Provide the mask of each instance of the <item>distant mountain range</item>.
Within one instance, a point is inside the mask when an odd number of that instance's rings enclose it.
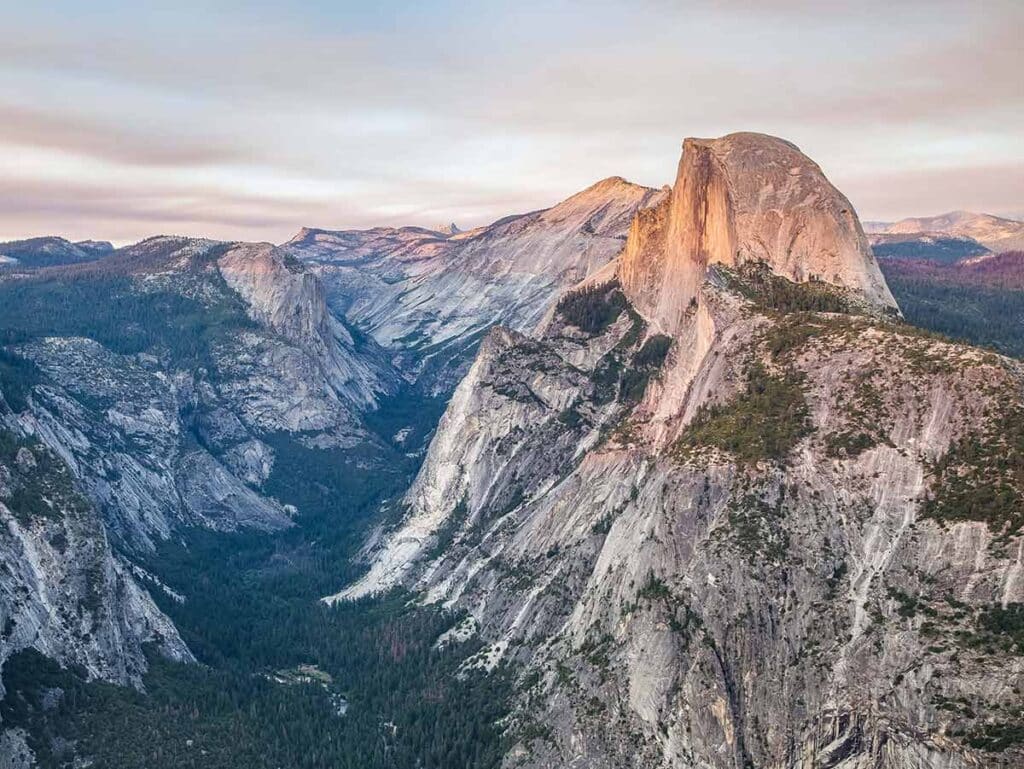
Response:
[[[956,211],[936,216],[904,219],[894,223],[880,222],[865,223],[865,227],[876,256],[885,256],[934,259],[940,261],[953,261],[970,256],[1024,249],[1024,222],[985,214],[962,211]]]
[[[89,240],[77,242],[72,242],[60,237],[46,236],[22,240],[0,243],[0,268],[33,269],[85,262],[98,259],[112,252],[114,248],[110,242]]]
[[[872,248],[906,318],[912,323],[1017,356],[1024,355],[1024,251],[1024,222],[983,214],[958,211],[937,216],[905,219],[894,223],[873,222],[865,225]]]

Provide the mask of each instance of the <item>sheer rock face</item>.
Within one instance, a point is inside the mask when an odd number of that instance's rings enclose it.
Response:
[[[620,278],[627,294],[640,313],[667,331],[676,329],[711,264],[735,266],[752,261],[766,262],[775,273],[797,282],[820,280],[856,291],[884,311],[897,308],[880,272],[851,204],[824,176],[820,168],[787,141],[759,134],[739,133],[716,139],[686,139],[673,193],[656,208],[641,213],[632,224],[627,245],[621,259]]]
[[[253,317],[305,351],[320,365],[333,390],[345,400],[358,408],[376,407],[379,397],[395,389],[399,379],[382,354],[368,344],[359,350],[351,332],[328,311],[323,284],[312,271],[308,270],[287,253],[268,244],[238,244],[218,260],[218,269],[230,287],[246,301]]]
[[[792,191],[811,208],[788,207],[803,224],[773,223],[770,207],[752,206],[744,191],[765,189],[782,154],[787,177],[797,151],[779,140],[742,136],[693,145],[670,201],[638,214],[619,272],[572,321],[566,304],[551,313],[536,339],[498,328],[490,333],[445,414],[417,480],[406,497],[405,523],[374,545],[367,575],[328,600],[353,599],[404,584],[425,598],[470,612],[487,647],[474,662],[484,669],[510,659],[523,671],[510,734],[518,740],[507,756],[507,767],[783,769],[961,769],[1020,765],[1021,745],[984,745],[986,729],[1017,729],[1024,665],[1009,636],[985,629],[989,618],[1024,601],[1024,537],[1012,521],[934,520],[925,501],[942,490],[935,470],[956,446],[992,439],[1023,414],[1024,373],[1015,361],[915,333],[889,317],[892,301],[867,254],[856,218],[844,219],[838,192],[821,204],[821,177]],[[737,251],[785,276],[794,307],[780,309],[743,280]],[[823,291],[855,299],[844,312],[812,312]],[[832,243],[843,262],[810,250],[809,242]],[[650,352],[657,333],[669,335],[664,359]],[[840,206],[830,229],[818,205]],[[706,212],[711,225],[693,230],[694,211]],[[776,383],[759,402],[766,376]],[[754,451],[762,439],[782,445]],[[777,239],[797,244],[780,252]]]
[[[327,287],[329,304],[391,353],[404,374],[429,391],[449,393],[464,375],[481,336],[497,322],[519,331],[530,331],[538,324],[559,292],[605,267],[620,253],[635,212],[660,201],[666,193],[611,176],[548,209],[505,218],[485,227],[449,235],[414,227],[346,231],[304,230],[283,247],[304,261],[314,263]]]
[[[93,677],[138,685],[147,666],[141,644],[152,641],[165,655],[178,660],[193,659],[170,620],[158,609],[128,564],[112,552],[103,523],[95,508],[72,488],[68,468],[42,444],[30,444],[33,448],[21,447],[14,462],[0,458],[0,601],[0,668],[10,655],[29,645],[64,664],[81,664]],[[33,515],[15,511],[25,496],[39,494],[40,505]],[[1,422],[5,440],[20,433],[16,424]]]

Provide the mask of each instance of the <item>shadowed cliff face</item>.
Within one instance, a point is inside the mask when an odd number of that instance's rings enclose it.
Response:
[[[759,134],[739,133],[716,139],[686,139],[672,194],[655,209],[641,213],[632,224],[619,272],[623,288],[640,313],[667,331],[674,330],[696,294],[709,265],[737,266],[752,261],[766,262],[774,272],[795,282],[820,280],[857,292],[880,310],[893,310],[897,307],[881,275],[850,202],[824,178],[820,168],[787,141]]]
[[[145,588],[163,585],[112,551],[101,517],[93,504],[77,490],[70,469],[58,455],[39,442],[19,434],[7,414],[4,396],[0,394],[0,611],[0,667],[18,650],[31,646],[62,663],[82,665],[92,676],[138,685],[147,667],[141,646],[152,642],[169,658],[191,661],[191,654],[168,618],[158,609]],[[0,684],[0,701],[6,695]],[[4,757],[0,741],[0,766]]]

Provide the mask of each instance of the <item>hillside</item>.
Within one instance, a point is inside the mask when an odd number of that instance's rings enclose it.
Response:
[[[41,237],[24,240],[0,243],[0,271],[15,272],[23,272],[46,267],[81,263],[100,259],[113,251],[113,245],[104,241],[83,241],[75,243],[59,237]]]
[[[880,265],[908,321],[918,326],[1018,357],[1024,356],[1024,256],[1020,251],[967,259],[949,264],[920,259],[902,259],[880,258]]]
[[[507,766],[786,767],[1012,766],[1022,759],[1020,616],[1024,587],[1019,577],[1024,498],[1018,441],[1024,373],[1017,362],[925,334],[900,321],[852,209],[811,162],[782,140],[744,133],[715,140],[687,140],[671,197],[635,220],[624,253],[606,275],[565,294],[536,339],[499,328],[491,332],[445,413],[422,470],[405,498],[406,521],[374,547],[367,574],[328,601],[345,601],[400,585],[420,591],[425,601],[469,611],[471,634],[487,643],[475,666],[488,671],[504,661],[520,666]],[[793,250],[787,228],[810,246]]]

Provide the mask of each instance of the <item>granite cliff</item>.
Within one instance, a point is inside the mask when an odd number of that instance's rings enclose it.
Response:
[[[500,327],[491,331],[449,405],[420,474],[407,495],[405,522],[375,544],[366,575],[327,601],[347,600],[402,585],[471,615],[464,631],[488,642],[473,664],[486,670],[513,660],[521,673],[506,766],[877,768],[1011,766],[1021,762],[1022,615],[1024,374],[1018,362],[923,333],[902,323],[850,205],[794,146],[773,137],[744,134],[686,142],[676,185],[660,206],[638,213],[622,255],[607,269],[564,295],[533,338]]]

